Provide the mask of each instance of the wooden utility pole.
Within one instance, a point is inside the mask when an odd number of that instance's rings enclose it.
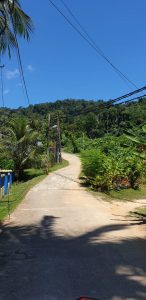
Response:
[[[50,134],[49,135],[50,131],[50,126],[51,116],[49,113],[48,117],[48,121],[47,132],[47,162],[46,167],[47,165],[47,171],[46,169],[47,173],[48,175],[49,169],[49,165],[50,153],[49,148]]]
[[[60,125],[60,121],[59,112],[57,115],[57,130],[56,145],[56,161],[57,163],[61,163],[62,162],[61,147],[61,132]]]

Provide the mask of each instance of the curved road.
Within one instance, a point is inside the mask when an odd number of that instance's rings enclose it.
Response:
[[[146,299],[146,226],[126,215],[131,208],[133,204],[129,203],[111,203],[103,201],[100,197],[96,198],[79,185],[78,180],[78,176],[80,172],[80,161],[76,156],[69,154],[64,154],[64,158],[70,161],[69,166],[54,173],[48,176],[39,184],[32,188],[21,205],[16,209],[11,218],[11,223],[4,223],[0,237],[0,300],[24,300],[73,300],[80,295],[88,295],[106,300],[142,300]],[[138,202],[133,205],[139,205]]]

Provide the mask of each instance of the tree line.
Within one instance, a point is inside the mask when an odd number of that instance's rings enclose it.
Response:
[[[46,120],[49,113],[51,113],[52,120],[56,118],[56,113],[59,113],[62,131],[63,133],[66,131],[70,132],[79,137],[83,133],[89,138],[93,139],[101,137],[107,134],[111,134],[115,136],[119,136],[123,134],[126,130],[133,129],[137,129],[145,123],[146,117],[146,99],[139,100],[138,102],[133,102],[125,104],[113,105],[107,108],[107,104],[104,100],[92,101],[70,99],[66,100],[39,104],[31,105],[26,108],[19,107],[18,109],[10,109],[8,108],[0,109],[0,126],[4,123],[8,124],[8,122],[14,118],[25,118],[30,121],[34,120],[38,120],[39,126],[44,126]]]
[[[117,145],[125,132],[129,131],[137,133],[141,131],[141,127],[145,124],[146,116],[146,99],[141,100],[125,104],[120,104],[116,106],[112,105],[109,108],[104,100],[92,101],[69,99],[66,100],[39,104],[35,105],[31,105],[25,108],[21,107],[16,109],[4,108],[0,108],[0,168],[7,169],[14,169],[19,179],[23,176],[23,172],[25,168],[31,167],[44,168],[47,172],[49,167],[54,161],[55,153],[58,142],[58,117],[61,131],[61,143],[65,150],[76,153],[92,149],[101,149],[98,153],[99,161],[105,163],[110,150],[110,157],[107,164],[112,166],[115,158],[113,153],[118,154],[122,158],[118,165],[122,164],[122,171],[127,169],[123,165],[123,160],[128,154],[129,149],[125,150],[121,145],[121,141],[117,150]],[[131,168],[139,168],[140,164],[136,165],[137,158],[133,156],[131,164]],[[93,150],[92,156],[97,160],[97,156]],[[48,117],[50,114],[50,122],[48,127]],[[123,180],[124,172],[119,177]],[[104,169],[101,163],[100,170]],[[87,166],[87,158],[85,161]],[[113,173],[116,171],[113,168]],[[110,187],[113,185],[110,183]],[[109,178],[109,173],[107,177]]]

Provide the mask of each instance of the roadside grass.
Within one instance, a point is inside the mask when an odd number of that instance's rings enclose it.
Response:
[[[132,201],[140,199],[146,199],[146,185],[142,185],[139,189],[135,190],[130,188],[129,189],[125,189],[117,191],[111,190],[113,191],[108,192],[106,195],[112,199],[110,200],[115,200],[113,199],[124,201]]]
[[[88,187],[86,187],[86,190],[90,192],[94,197],[97,197],[104,201],[107,201],[112,203],[114,201],[118,201],[122,202],[129,201],[134,201],[140,199],[146,199],[146,186],[142,186],[139,190],[127,189],[128,190],[115,191],[111,191],[107,193],[99,192],[92,189]],[[139,220],[145,223],[146,223],[146,207],[140,207],[142,208],[137,208],[136,210],[129,214],[134,215],[139,219]]]
[[[131,189],[127,189],[118,191],[111,191],[107,194],[103,193],[104,197],[102,198],[106,201],[134,201],[140,199],[146,199],[146,185],[142,185],[138,190]],[[139,218],[141,221],[146,222],[146,207],[141,207],[143,208],[137,208],[132,214]],[[101,193],[100,194],[101,196]]]
[[[125,202],[126,201],[133,201],[141,199],[146,199],[146,185],[142,185],[138,190],[131,189],[127,189],[116,191],[113,190],[108,192],[109,193],[99,192],[94,190],[89,187],[90,186],[84,185],[88,191],[94,195],[96,197],[100,197],[102,200],[110,202],[117,201]],[[143,208],[139,208],[132,213],[135,215],[141,220],[145,222],[146,220],[146,207],[141,207]],[[81,178],[82,180],[82,175]]]
[[[8,214],[13,212],[14,210],[21,202],[24,198],[29,190],[34,186],[44,179],[44,178],[48,175],[44,174],[44,171],[40,169],[26,169],[25,172],[24,181],[18,182],[14,182],[9,192],[9,195],[4,197],[1,199],[0,200],[0,221],[4,220],[8,215]],[[64,160],[63,159],[62,163],[56,165],[50,168],[49,173],[53,172],[57,170],[65,167],[69,165],[68,161]]]
[[[145,207],[138,209],[135,213],[138,217],[146,221],[146,207]]]
[[[110,191],[108,194],[108,196],[111,201],[115,200],[122,201],[132,201],[140,199],[146,199],[146,185],[142,185],[138,190],[131,189],[127,189],[118,191]],[[143,208],[137,208],[139,209],[135,210],[133,214],[137,216],[140,220],[145,221],[146,221],[146,207],[141,207]]]
[[[142,207],[144,208],[140,208],[133,212],[133,216],[134,215],[144,222],[146,223],[146,207]]]
[[[122,201],[132,201],[140,199],[146,199],[146,186],[145,184],[141,185],[139,189],[132,189],[132,188],[117,190],[112,190],[108,192],[101,192],[94,190],[85,178],[84,173],[81,171],[79,178],[80,178],[81,182],[82,185],[87,188],[87,190],[91,192],[96,196],[96,195],[101,197],[105,199],[103,200],[111,201],[115,200]]]
[[[122,202],[129,201],[133,202],[136,200],[142,199],[146,199],[146,177],[143,178],[143,185],[142,183],[139,189],[132,189],[132,188],[117,190],[112,190],[108,192],[101,192],[96,190],[92,188],[90,181],[91,180],[88,181],[82,169],[81,170],[80,175],[79,177],[81,181],[81,185],[85,187],[87,191],[88,191],[94,195],[94,197],[98,197],[98,199],[109,202],[118,201]],[[132,214],[136,215],[139,219],[145,222],[146,222],[146,205],[145,207],[137,208]]]
[[[67,167],[69,164],[70,163],[66,160],[62,160],[62,163],[57,164],[50,168],[49,173],[54,172],[61,168]]]

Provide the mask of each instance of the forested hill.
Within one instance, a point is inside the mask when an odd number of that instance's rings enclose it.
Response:
[[[117,136],[122,134],[127,129],[137,128],[146,123],[146,99],[139,100],[138,102],[130,102],[126,104],[121,104],[114,106],[107,106],[107,103],[101,100],[97,101],[76,100],[72,99],[69,99],[60,101],[32,105],[26,108],[11,109],[7,108],[0,108],[0,125],[3,126],[3,123],[7,124],[14,118],[18,117],[22,117],[26,118],[30,121],[38,121],[40,128],[47,122],[48,113],[52,114],[51,115],[51,119],[52,125],[56,123],[56,116],[59,112],[62,130],[74,133],[78,136],[84,132],[88,137],[93,138],[101,137],[105,134],[112,134]]]

